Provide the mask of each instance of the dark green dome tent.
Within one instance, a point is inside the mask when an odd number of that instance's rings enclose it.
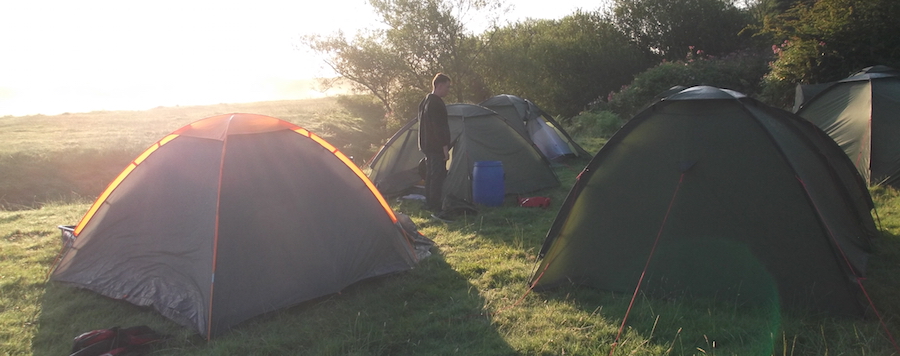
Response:
[[[797,112],[799,108],[808,102],[819,93],[828,87],[834,84],[836,82],[825,82],[827,83],[805,84],[796,84],[795,91],[794,104],[792,110],[793,112]]]
[[[494,111],[508,119],[509,123],[521,133],[532,141],[548,159],[554,160],[566,157],[587,157],[591,155],[574,141],[564,129],[549,115],[532,102],[517,96],[508,94],[501,94],[487,99],[479,104]]]
[[[873,206],[864,184],[840,149],[818,128],[793,114],[764,105],[737,92],[710,87],[692,87],[667,97],[637,115],[621,128],[595,156],[579,176],[550,229],[540,253],[542,260],[532,280],[534,288],[547,288],[571,281],[609,291],[633,293],[640,284],[640,290],[652,295],[709,297],[742,304],[777,305],[784,310],[808,309],[839,315],[862,315],[857,282],[865,273],[871,238],[877,233],[870,212]]]
[[[445,196],[452,196],[467,202],[472,202],[471,177],[476,161],[501,161],[505,175],[504,182],[506,194],[523,194],[560,185],[559,181],[549,162],[531,142],[511,125],[506,118],[489,109],[477,105],[465,104],[451,104],[447,106],[452,146],[448,168],[448,173],[443,192]],[[365,171],[383,195],[393,196],[407,192],[422,181],[418,166],[424,155],[419,151],[417,143],[418,131],[418,121],[413,119],[392,136],[367,165]]]
[[[874,66],[866,68],[847,78],[832,84],[821,91],[797,110],[797,114],[814,123],[829,135],[844,151],[855,165],[866,182],[871,185],[884,184],[898,186],[900,182],[900,140],[896,140],[900,132],[900,72],[892,68],[884,66]]]
[[[317,136],[297,126],[275,118],[249,114],[227,114],[197,121],[168,135],[140,155],[109,185],[74,229],[74,242],[52,274],[52,279],[142,306],[151,306],[170,319],[187,326],[209,339],[254,316],[336,292],[361,279],[411,269],[417,261],[416,252],[398,224],[398,219],[374,186],[346,156]]]

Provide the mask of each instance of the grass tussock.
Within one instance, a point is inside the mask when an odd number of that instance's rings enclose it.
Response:
[[[391,200],[394,209],[412,216],[420,231],[437,242],[432,255],[412,271],[366,280],[338,293],[250,319],[226,334],[209,342],[151,310],[46,280],[61,247],[58,226],[77,223],[93,199],[130,159],[161,136],[194,120],[221,112],[246,111],[266,113],[309,127],[325,127],[337,135],[354,131],[338,129],[353,122],[344,116],[329,124],[302,121],[309,117],[325,120],[329,107],[316,109],[320,102],[301,104],[278,103],[253,108],[229,106],[175,109],[160,108],[141,113],[121,114],[134,129],[128,133],[113,133],[124,124],[111,113],[68,114],[52,117],[0,118],[0,124],[14,129],[0,131],[1,138],[14,142],[0,149],[0,191],[5,203],[0,210],[0,355],[67,355],[73,337],[85,331],[116,326],[147,325],[173,337],[153,350],[153,355],[606,355],[615,347],[615,355],[893,355],[897,353],[877,319],[855,320],[783,315],[776,307],[736,305],[727,301],[674,296],[663,299],[639,294],[629,312],[632,296],[570,286],[544,291],[529,291],[528,284],[537,266],[540,246],[570,186],[587,161],[572,161],[555,167],[563,186],[534,194],[552,198],[550,209],[516,207],[511,196],[503,207],[484,208],[480,215],[463,217],[449,224],[430,219],[418,202]],[[891,334],[898,335],[900,277],[900,191],[881,187],[872,189],[883,234],[872,257],[865,286]],[[587,150],[596,152],[605,140],[601,138],[578,137]],[[96,141],[108,131],[109,143]]]

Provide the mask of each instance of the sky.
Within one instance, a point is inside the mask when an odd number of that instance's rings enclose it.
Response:
[[[0,117],[102,110],[145,110],[153,107],[299,99],[334,94],[316,90],[315,86],[299,85],[309,78],[334,76],[323,64],[323,58],[299,46],[301,36],[311,34],[330,35],[340,30],[348,34],[380,26],[367,0],[240,0],[164,0],[142,1],[102,0],[20,0],[0,3]],[[579,10],[597,10],[605,0],[507,1],[505,5],[513,7],[501,20],[510,23],[528,18],[557,19]],[[477,31],[478,25],[476,15],[469,27]]]

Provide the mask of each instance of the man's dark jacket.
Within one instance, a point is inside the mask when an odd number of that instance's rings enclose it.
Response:
[[[427,155],[432,154],[443,154],[443,146],[450,146],[450,133],[448,123],[448,116],[445,104],[441,97],[430,92],[420,104],[418,112],[419,128],[418,142],[420,151]]]

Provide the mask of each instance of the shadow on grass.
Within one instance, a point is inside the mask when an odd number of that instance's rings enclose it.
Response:
[[[873,252],[869,260],[866,278],[863,285],[874,306],[870,311],[870,319],[877,319],[876,311],[887,324],[895,339],[900,338],[900,304],[896,303],[897,297],[900,293],[900,263],[896,262],[900,260],[900,236],[883,230],[881,236],[875,240]]]
[[[502,355],[515,354],[486,316],[482,315],[485,301],[468,281],[451,268],[441,254],[434,254],[411,271],[370,279],[354,284],[338,294],[324,297],[257,317],[240,324],[222,336],[207,342],[187,328],[175,324],[152,310],[109,299],[90,292],[54,283],[48,285],[43,301],[38,331],[33,341],[34,355],[65,355],[70,350],[72,338],[83,332],[115,326],[147,325],[155,330],[172,335],[172,339],[155,348],[154,355],[217,355],[232,354],[281,355],[419,355],[423,354]]]
[[[535,256],[544,242],[547,231],[553,222],[571,187],[576,175],[580,172],[586,159],[567,161],[566,165],[561,165],[554,168],[560,178],[561,185],[525,194],[506,194],[501,206],[495,207],[476,204],[477,213],[452,216],[453,222],[446,224],[446,229],[453,232],[470,233],[477,235],[479,239],[496,244],[500,244],[527,251]],[[430,213],[422,210],[422,202],[393,198],[395,210],[405,212],[410,215],[432,221],[429,217]],[[549,207],[520,207],[517,199],[530,197],[550,198]]]
[[[539,292],[542,299],[570,302],[584,313],[600,314],[618,329],[626,315],[625,329],[619,341],[621,346],[630,352],[639,352],[653,345],[660,346],[672,355],[703,353],[751,355],[878,354],[895,354],[899,351],[892,343],[900,331],[900,308],[895,301],[900,288],[900,266],[896,263],[900,258],[900,236],[886,232],[876,241],[875,249],[869,260],[867,277],[864,281],[865,293],[860,293],[860,303],[868,305],[866,294],[873,301],[865,318],[839,317],[805,314],[801,311],[782,311],[776,306],[752,305],[706,298],[696,298],[685,293],[663,297],[638,294],[632,309],[628,311],[632,294],[614,293],[570,284]]]
[[[666,298],[649,296],[640,292],[629,310],[632,294],[608,292],[585,286],[565,285],[537,293],[543,298],[571,303],[585,314],[604,320],[612,328],[611,333],[602,336],[608,346],[618,339],[617,354],[655,354],[672,355],[715,354],[738,355],[771,355],[774,349],[775,340],[781,321],[777,311],[771,308],[738,306],[725,302],[670,295]]]
[[[578,175],[590,160],[586,158],[574,158],[554,163],[553,168],[560,181],[560,186],[545,189],[525,194],[506,194],[502,206],[498,207],[478,206],[480,213],[472,216],[461,217],[456,220],[462,224],[451,225],[450,228],[460,230],[467,229],[476,233],[482,238],[495,243],[500,243],[527,250],[536,255],[543,244],[548,230],[554,221],[573,185]],[[547,207],[520,207],[517,199],[530,197],[549,198],[551,204]]]

